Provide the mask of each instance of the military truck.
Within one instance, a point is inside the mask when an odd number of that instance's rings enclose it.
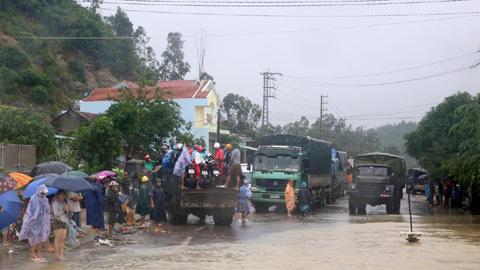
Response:
[[[194,189],[182,190],[180,187],[180,180],[175,177],[170,172],[160,174],[163,179],[162,184],[166,197],[167,207],[169,215],[169,220],[171,224],[178,225],[186,224],[189,214],[195,215],[201,220],[205,220],[207,215],[212,215],[216,225],[231,225],[238,202],[238,191],[234,189],[216,188],[210,188],[199,190]],[[141,176],[141,169],[144,163],[139,160],[127,161],[126,170],[129,174],[133,173]]]
[[[284,195],[285,189],[289,180],[294,180],[293,188],[295,193],[298,193],[302,182],[306,182],[308,190],[310,190],[313,202],[322,206],[325,202],[325,189],[329,188],[332,184],[331,173],[332,151],[332,143],[304,136],[300,136],[287,134],[275,134],[261,137],[258,150],[254,154],[251,189],[252,193],[251,199],[257,212],[268,212],[269,206],[276,205],[285,208],[285,199]]]
[[[353,172],[354,176],[353,182],[348,184],[347,194],[349,195],[349,206],[350,214],[366,214],[366,205],[368,204],[373,206],[385,204],[387,214],[399,214],[401,199],[406,180],[406,165],[403,157],[384,153],[374,152],[355,156],[355,163]]]

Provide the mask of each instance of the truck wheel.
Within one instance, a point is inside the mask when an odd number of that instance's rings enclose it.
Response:
[[[269,205],[268,205],[264,203],[257,203],[253,206],[255,206],[256,213],[268,213],[269,209]]]
[[[185,224],[187,223],[188,215],[189,214],[183,214],[179,212],[174,197],[171,197],[168,204],[168,208],[170,220],[170,223],[174,225],[180,225]]]
[[[356,207],[358,208],[357,213],[360,215],[366,215],[366,204],[360,204]]]
[[[389,214],[393,214],[394,210],[394,203],[392,199],[391,201],[387,202],[386,205],[386,213]]]
[[[219,210],[218,210],[213,213],[213,217],[215,224],[216,225],[223,226],[227,226],[231,225],[233,219],[234,213],[235,215],[234,209],[221,209]]]
[[[350,197],[349,200],[349,214],[351,215],[355,215],[356,211],[356,203],[354,198],[352,197]]]
[[[188,216],[187,214],[178,214],[177,221],[178,219],[178,223],[179,225],[183,225],[187,224]]]

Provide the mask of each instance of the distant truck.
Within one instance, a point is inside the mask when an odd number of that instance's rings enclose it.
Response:
[[[423,179],[419,179],[419,177],[426,174],[426,171],[422,169],[418,168],[411,168],[413,169],[408,169],[408,171],[407,176],[408,174],[407,188],[406,192],[410,192],[410,193],[415,195],[418,191],[419,192],[425,193],[425,180]]]
[[[14,172],[19,172],[29,174],[30,172],[36,164],[36,145],[10,144],[0,143],[0,170],[7,173]]]
[[[284,191],[289,180],[294,180],[293,190],[297,194],[301,186],[302,181],[306,183],[312,198],[312,203],[324,205],[326,196],[325,189],[330,188],[332,184],[331,170],[332,154],[332,143],[308,137],[286,134],[275,134],[261,137],[258,150],[254,153],[251,189],[252,193],[251,199],[257,212],[267,212],[270,206],[275,205],[285,207]]]
[[[345,193],[347,181],[348,161],[348,157],[346,152],[341,151],[337,151],[334,149],[332,149],[332,182],[329,188],[325,190],[327,195],[326,198],[326,203],[335,202],[336,198],[342,197]]]
[[[385,204],[387,214],[399,214],[402,195],[406,180],[406,167],[404,157],[383,153],[375,152],[366,154],[358,155],[355,157],[354,174],[354,179],[348,186],[347,193],[349,196],[349,206],[350,214],[366,214],[366,205],[368,204],[373,206]]]
[[[170,175],[167,182],[165,178],[162,185],[166,196],[167,208],[169,215],[169,220],[171,224],[178,225],[187,224],[188,214],[193,214],[201,220],[205,220],[206,216],[212,215],[216,225],[231,225],[238,202],[238,191],[234,189],[216,188],[208,188],[200,190],[193,189],[183,190],[180,187],[180,180]],[[144,162],[140,160],[132,160],[127,161],[125,170],[130,174],[133,173],[137,175],[141,175],[141,168],[144,166]]]

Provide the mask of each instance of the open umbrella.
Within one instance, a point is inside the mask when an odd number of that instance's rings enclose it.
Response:
[[[48,187],[53,187],[59,189],[63,189],[68,191],[79,192],[90,190],[93,190],[93,187],[86,181],[82,178],[74,176],[65,175],[61,175],[49,179],[42,183],[44,184]]]
[[[89,175],[83,172],[79,171],[69,171],[62,174],[63,175],[67,175],[74,176],[82,178],[84,178],[84,179],[89,177]]]
[[[26,199],[31,197],[35,194],[36,194],[38,187],[51,177],[45,177],[47,178],[42,178],[34,181],[30,183],[24,191],[23,194],[23,198]],[[50,187],[48,189],[48,193],[45,195],[52,195],[57,193],[58,189]]]
[[[427,174],[424,174],[420,176],[417,178],[420,180],[428,180],[429,178]]]
[[[0,205],[4,211],[0,215],[0,229],[6,228],[11,224],[16,222],[19,214],[23,206],[23,202],[21,201],[13,190],[7,192],[0,195]]]
[[[17,180],[16,182],[15,179],[10,176],[6,174],[0,173],[0,194],[2,194],[9,191],[14,189],[17,184]]]
[[[108,176],[112,176],[116,175],[116,173],[111,171],[106,170],[98,173],[97,172],[97,176],[103,175]]]
[[[17,182],[17,184],[14,189],[17,189],[22,187],[26,185],[33,179],[31,176],[24,174],[14,172],[16,173],[10,173],[9,175],[14,178]]]
[[[57,176],[60,174],[52,173],[44,173],[46,174],[41,174],[34,176],[34,178],[32,179],[36,180],[44,178],[48,178]]]
[[[72,167],[65,163],[57,161],[51,161],[53,162],[48,162],[37,164],[32,170],[30,174],[33,177],[40,174],[52,173],[61,174],[68,171],[72,170]]]

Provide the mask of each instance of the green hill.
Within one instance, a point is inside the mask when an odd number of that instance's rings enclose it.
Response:
[[[147,43],[148,39],[142,28],[134,29],[126,14],[120,10],[113,16],[103,18],[92,9],[85,8],[71,0],[1,0],[0,5],[0,104],[27,106],[33,105],[37,110],[52,114],[71,106],[73,100],[82,99],[82,94],[101,86],[110,85],[120,80],[142,81],[147,79],[152,80],[158,79],[158,62]]]

